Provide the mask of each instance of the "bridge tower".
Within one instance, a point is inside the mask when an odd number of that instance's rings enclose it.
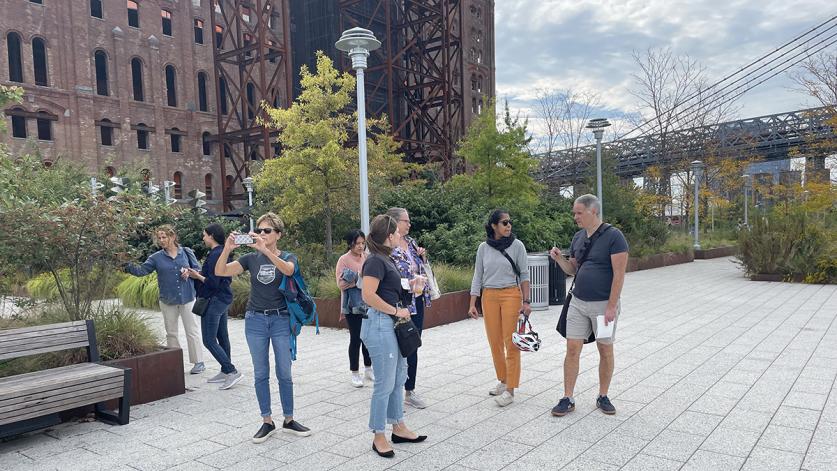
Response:
[[[249,175],[251,162],[264,160],[276,155],[271,140],[275,133],[257,123],[257,118],[263,114],[258,105],[263,101],[275,107],[289,106],[291,95],[290,31],[287,0],[213,0],[212,30],[213,34],[218,133],[212,140],[217,142],[221,174],[224,180],[223,207],[226,212],[234,208],[234,201],[247,200],[241,185],[244,178]]]

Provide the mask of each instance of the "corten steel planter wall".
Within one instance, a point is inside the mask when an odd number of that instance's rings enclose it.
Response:
[[[161,350],[140,356],[105,362],[105,364],[116,365],[132,368],[132,396],[131,405],[143,404],[178,395],[185,393],[185,385],[183,359],[183,351],[179,348],[162,348]]]
[[[718,247],[710,249],[694,250],[694,259],[709,259],[725,257],[732,256],[737,253],[737,246],[726,246],[722,247]]]
[[[644,270],[691,262],[694,261],[694,254],[691,250],[686,253],[671,253],[657,254],[639,258],[629,258],[626,271],[629,272]]]
[[[425,315],[423,328],[426,329],[454,322],[468,318],[469,291],[459,291],[444,294],[438,299],[432,302],[431,308],[425,310]],[[346,322],[339,322],[340,310],[340,299],[317,298],[316,303],[320,326],[324,327],[341,328],[347,328]]]

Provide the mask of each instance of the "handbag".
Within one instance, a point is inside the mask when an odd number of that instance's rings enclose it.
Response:
[[[572,292],[576,279],[574,275],[571,286],[565,298],[560,317],[556,327],[556,329],[562,337],[566,338],[567,326],[567,319],[568,311],[572,298]],[[588,241],[581,257],[578,261],[578,265],[576,271],[577,274],[588,255],[595,241],[606,231],[612,226],[603,223]],[[585,344],[594,342],[596,340],[594,332],[584,341]]]
[[[208,307],[210,299],[203,297],[197,297],[192,307],[192,313],[198,316],[204,316]]]
[[[422,344],[420,334],[417,328],[410,318],[398,318],[394,324],[394,329],[399,349],[402,356],[406,358],[415,353]]]
[[[430,295],[430,300],[438,300],[441,296],[441,292],[436,278],[433,273],[431,266],[429,262],[425,262],[423,265],[423,270],[427,279],[427,290]]]

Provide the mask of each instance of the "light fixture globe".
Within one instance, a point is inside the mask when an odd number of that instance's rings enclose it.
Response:
[[[591,129],[598,129],[607,127],[612,124],[605,118],[597,118],[595,119],[591,119],[586,126],[586,128]]]
[[[363,28],[357,27],[348,30],[344,32],[339,40],[335,44],[338,50],[348,53],[352,61],[352,68],[356,70],[363,70],[367,68],[367,59],[369,52],[377,49],[381,47],[381,42],[376,39],[372,31]]]

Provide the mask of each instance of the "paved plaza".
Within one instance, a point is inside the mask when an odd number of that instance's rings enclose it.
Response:
[[[249,442],[260,422],[252,381],[252,369],[240,319],[230,322],[234,362],[247,378],[234,388],[223,392],[204,381],[217,372],[217,365],[207,353],[208,371],[199,376],[187,376],[187,394],[131,409],[131,424],[119,427],[96,422],[70,423],[0,444],[0,470],[61,469],[214,470],[329,469],[352,470],[611,470],[837,470],[837,286],[749,282],[730,259],[719,259],[627,274],[616,344],[616,370],[610,396],[619,412],[608,417],[595,410],[597,353],[593,345],[584,348],[576,394],[577,410],[562,419],[548,413],[562,395],[563,340],[554,329],[560,306],[532,314],[532,322],[545,343],[539,353],[524,353],[522,383],[513,405],[500,409],[486,393],[495,381],[482,321],[466,321],[425,331],[420,356],[417,390],[431,406],[423,410],[408,409],[406,420],[416,431],[430,436],[426,443],[395,445],[396,458],[389,460],[374,455],[367,426],[371,385],[357,390],[348,382],[348,331],[306,328],[300,339],[299,359],[294,366],[296,418],[315,432],[310,438],[300,438],[278,433],[259,446]],[[278,388],[273,381],[274,411],[279,411]]]

